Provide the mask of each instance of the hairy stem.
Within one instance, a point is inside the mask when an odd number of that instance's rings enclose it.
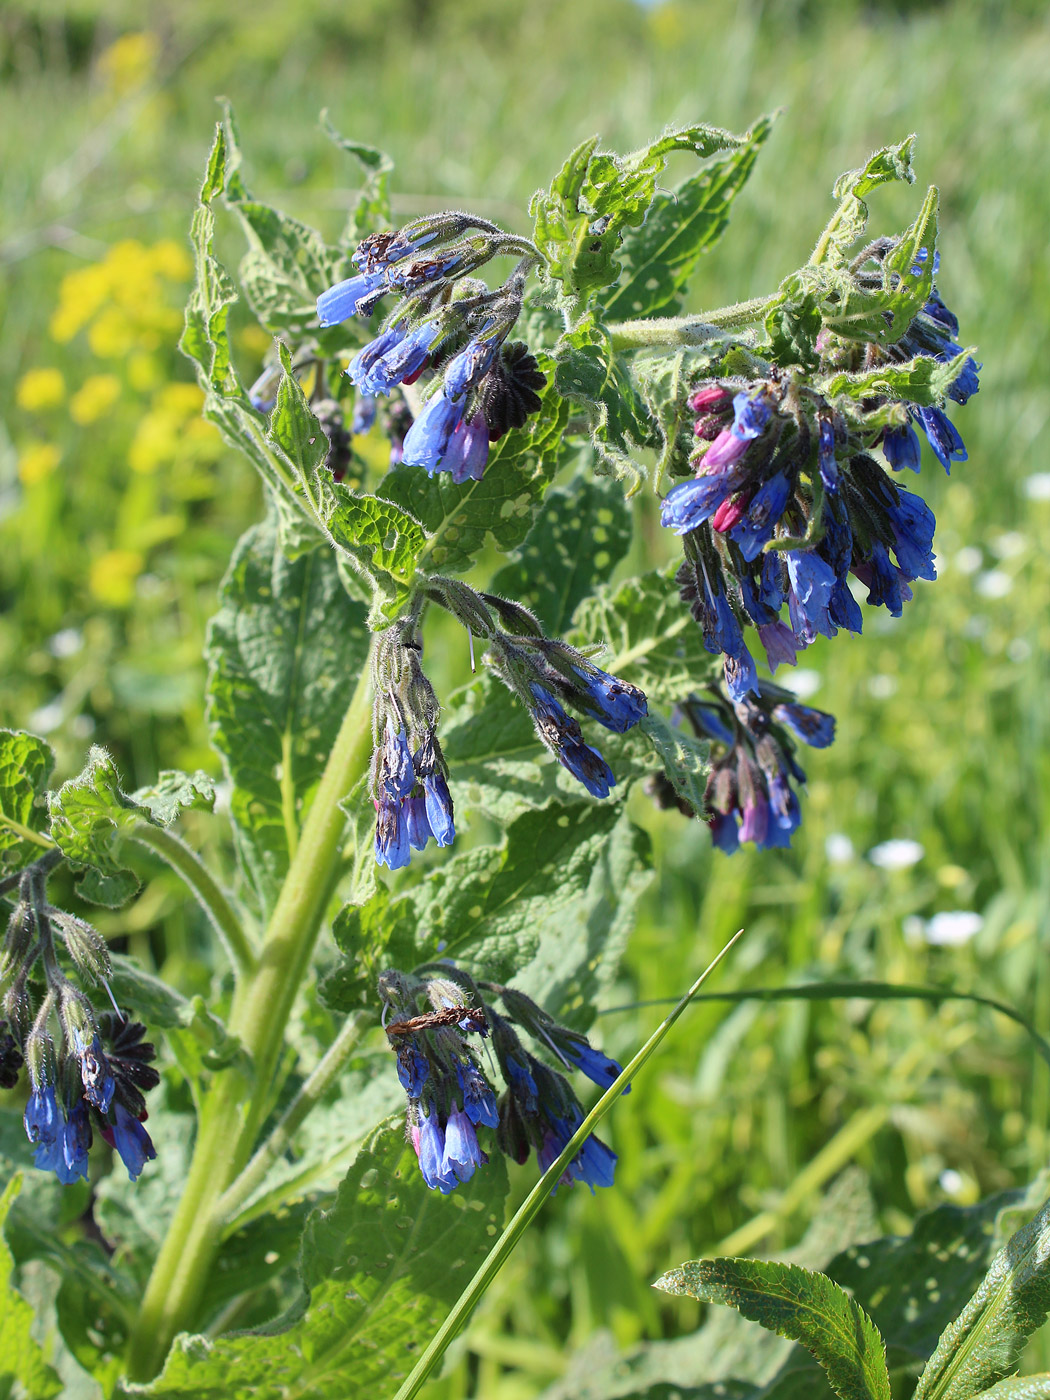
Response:
[[[645,319],[612,323],[608,328],[615,349],[630,349],[661,345],[676,346],[693,346],[705,344],[722,336],[726,330],[738,329],[759,321],[775,298],[764,296],[694,316]]]
[[[149,1380],[160,1368],[176,1333],[197,1324],[200,1300],[223,1234],[216,1204],[249,1159],[271,1099],[272,1083],[288,1018],[308,965],[336,879],[345,817],[338,805],[366,769],[371,749],[370,666],[364,666],[302,829],[298,846],[271,917],[255,967],[238,984],[230,1016],[230,1028],[240,1039],[253,1067],[250,1077],[237,1067],[216,1073],[202,1106],[198,1134],[184,1192],[154,1266],[129,1347],[128,1374],[134,1380]]]
[[[156,853],[174,870],[193,893],[210,920],[238,974],[245,975],[255,969],[256,955],[238,914],[227,895],[195,852],[178,835],[164,828],[143,822],[135,827],[132,834],[134,840]]]

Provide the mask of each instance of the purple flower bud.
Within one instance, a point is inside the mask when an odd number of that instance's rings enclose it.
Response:
[[[425,800],[422,796],[410,796],[404,800],[403,808],[409,844],[412,849],[422,851],[433,834],[428,819]]]
[[[933,581],[937,577],[932,548],[936,521],[932,511],[921,498],[906,490],[899,489],[897,506],[888,509],[895,541],[894,547],[898,563],[905,579],[910,580],[921,578]]]
[[[819,470],[824,490],[830,493],[837,492],[839,484],[839,471],[834,452],[835,442],[834,426],[830,419],[823,417],[819,419],[818,442],[818,456]]]
[[[367,393],[359,393],[356,398],[351,423],[351,433],[355,435],[363,435],[370,431],[375,421],[377,404],[375,396]]]
[[[677,483],[668,493],[661,505],[661,524],[680,535],[696,529],[713,514],[727,497],[741,484],[742,477],[737,473],[725,470]]]
[[[774,707],[772,713],[774,719],[783,724],[801,741],[812,747],[819,748],[827,747],[834,741],[836,724],[835,717],[827,712],[796,702],[782,702]]]
[[[392,871],[404,867],[409,863],[411,850],[407,823],[401,799],[383,793],[375,802],[377,816],[375,838],[375,859],[378,864],[387,866]]]
[[[426,1184],[431,1189],[438,1189],[444,1194],[449,1194],[457,1184],[455,1173],[447,1173],[443,1165],[445,1148],[445,1137],[437,1117],[437,1110],[432,1106],[429,1115],[424,1118],[419,1126],[417,1151],[421,1173]]]
[[[757,691],[758,681],[755,663],[747,647],[741,644],[739,656],[724,655],[723,668],[728,691],[734,702],[742,701],[749,693]]]
[[[702,461],[704,467],[708,472],[723,471],[736,464],[747,450],[748,439],[742,435],[735,432],[733,428],[726,428],[721,431],[705,452]]]
[[[444,1147],[441,1165],[442,1176],[452,1175],[460,1182],[466,1182],[473,1174],[476,1168],[484,1164],[487,1159],[479,1146],[474,1126],[467,1114],[454,1107],[450,1114],[445,1128]]]
[[[968,455],[959,433],[943,411],[933,407],[917,407],[912,410],[912,414],[923,430],[932,449],[947,473],[950,473],[950,463],[966,461]]]
[[[450,361],[444,373],[444,392],[450,399],[457,400],[478,383],[491,366],[500,344],[499,338],[491,336],[487,339],[475,338]]]
[[[404,1036],[397,1045],[397,1073],[403,1088],[410,1097],[419,1099],[429,1074],[429,1063],[427,1058],[409,1036]]]
[[[785,555],[790,583],[789,606],[792,628],[800,645],[810,645],[817,635],[833,636],[836,630],[828,615],[828,606],[837,581],[834,572],[824,559],[815,552],[790,551]]]
[[[104,1135],[112,1138],[112,1145],[119,1154],[132,1182],[136,1181],[142,1170],[146,1161],[156,1159],[156,1152],[148,1134],[141,1122],[130,1114],[119,1101],[114,1105],[115,1123]]]
[[[445,847],[451,844],[455,835],[453,801],[444,775],[439,769],[423,778],[424,796],[427,818],[431,831],[438,846]]]

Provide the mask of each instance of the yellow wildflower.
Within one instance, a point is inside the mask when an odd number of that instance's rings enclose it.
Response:
[[[92,594],[102,602],[114,607],[125,607],[133,600],[135,581],[144,567],[144,558],[138,551],[116,549],[109,551],[92,561],[89,577],[89,584]]]
[[[121,382],[117,377],[111,374],[90,375],[70,400],[70,415],[77,424],[86,425],[97,421],[115,404],[121,393]]]
[[[143,86],[154,73],[159,49],[158,39],[154,34],[143,32],[133,32],[121,36],[104,50],[98,61],[99,72],[110,91],[116,96],[122,96]]]
[[[16,401],[19,407],[31,412],[38,412],[55,407],[61,403],[65,395],[65,382],[62,374],[58,369],[41,367],[28,370],[17,383],[16,390]]]
[[[61,458],[61,450],[53,443],[36,442],[28,445],[20,453],[18,459],[18,475],[24,486],[31,486],[46,479],[53,473]]]

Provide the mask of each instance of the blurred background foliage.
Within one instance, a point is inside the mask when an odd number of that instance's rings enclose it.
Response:
[[[528,199],[577,141],[598,130],[609,147],[629,150],[668,123],[699,119],[741,130],[762,110],[785,109],[723,243],[700,267],[694,309],[761,294],[802,261],[827,214],[832,180],[877,146],[919,132],[919,175],[942,188],[942,291],[984,363],[981,394],[957,417],[971,454],[949,484],[926,464],[921,485],[937,512],[939,582],[923,585],[901,621],[867,613],[864,638],[814,646],[793,685],[840,719],[836,746],[812,756],[803,828],[792,852],[712,854],[705,830],[632,795],[633,816],[652,836],[656,877],[622,975],[622,1003],[677,994],[737,926],[748,932],[723,985],[762,986],[844,977],[947,983],[1011,1001],[1050,1033],[1050,873],[1048,723],[1050,464],[1043,443],[1050,411],[1050,266],[1044,248],[1050,217],[1050,28],[1043,3],[668,0],[644,7],[621,0],[532,0],[527,6],[469,0],[255,0],[245,3],[6,0],[0,25],[0,721],[49,735],[67,776],[92,740],[113,749],[130,790],[169,766],[216,768],[203,720],[201,640],[234,539],[262,510],[255,477],[198,418],[200,395],[175,346],[190,278],[186,233],[220,92],[234,101],[257,194],[334,234],[353,195],[345,163],[316,127],[322,107],[343,133],[391,151],[397,214],[462,205],[525,231]],[[1015,1025],[968,1004],[852,1001],[697,1006],[613,1117],[610,1137],[621,1156],[617,1187],[595,1199],[561,1193],[488,1299],[437,1396],[533,1397],[562,1374],[572,1351],[603,1328],[622,1346],[695,1324],[697,1309],[652,1293],[647,1281],[679,1260],[722,1248],[776,1252],[798,1239],[826,1184],[850,1161],[865,1169],[882,1228],[905,1229],[917,1210],[944,1198],[963,1203],[1034,1175],[1050,1147],[1050,1078]],[[206,932],[159,872],[131,907],[101,920],[106,932],[190,989],[207,984]],[[598,1026],[607,1049],[627,1056],[660,1012],[645,1008],[606,1015]],[[917,192],[893,189],[875,198],[873,231],[901,228]],[[235,339],[248,379],[268,342],[242,318]],[[188,837],[225,860],[222,821],[196,818]],[[466,674],[459,653],[440,663],[446,687]],[[666,549],[650,514],[639,521],[646,547]],[[220,252],[235,264],[238,235],[227,226]],[[1047,1366],[1050,1348],[1037,1338],[1031,1363]]]

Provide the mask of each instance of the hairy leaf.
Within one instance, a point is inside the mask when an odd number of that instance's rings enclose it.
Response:
[[[325,550],[290,561],[284,557],[273,518],[250,529],[237,545],[220,596],[220,608],[209,628],[206,652],[209,663],[208,714],[213,741],[222,754],[233,785],[231,811],[239,857],[261,909],[270,909],[298,844],[299,832],[368,649],[364,607],[350,600],[340,582],[334,557]]]
[[[841,1400],[891,1400],[883,1339],[861,1306],[826,1276],[796,1266],[765,1261],[738,1259],[713,1259],[688,1262],[657,1280],[654,1286],[664,1291],[731,1306],[768,1329],[796,1340],[813,1353]]]
[[[212,811],[215,803],[215,790],[213,780],[200,769],[191,775],[178,770],[164,770],[159,773],[156,783],[138,790],[132,796],[133,801],[148,808],[153,820],[164,825],[172,824],[182,810],[199,810]]]
[[[528,419],[524,428],[506,433],[491,450],[482,480],[454,484],[448,472],[430,476],[418,467],[398,466],[386,475],[379,489],[380,502],[391,502],[422,524],[429,538],[418,553],[417,566],[452,574],[469,569],[489,536],[499,550],[506,552],[521,544],[529,532],[545,492],[562,461],[568,407],[550,385],[554,367],[544,355],[538,360],[548,379],[540,411]]]
[[[586,1014],[608,973],[608,964],[624,937],[633,906],[647,879],[648,845],[614,803],[579,802],[524,812],[508,825],[503,844],[466,851],[430,872],[424,880],[393,899],[384,888],[365,906],[344,908],[336,921],[334,938],[349,962],[325,980],[324,998],[337,1009],[348,1010],[373,1000],[376,975],[387,965],[406,967],[440,956],[460,960],[476,974],[530,986],[545,999],[569,996]]]
[[[888,396],[896,400],[923,405],[933,405],[942,402],[947,390],[963,371],[973,350],[967,349],[945,364],[925,354],[903,364],[885,364],[863,373],[851,374],[842,373],[829,376],[821,385],[822,391],[831,398],[841,395],[857,401],[874,396]]]
[[[142,1019],[149,1029],[167,1031],[180,1062],[197,1079],[204,1069],[217,1069],[238,1059],[244,1060],[239,1041],[210,1009],[202,996],[184,997],[160,979],[144,971],[133,961],[118,954],[111,954],[112,974],[109,982],[115,1001],[125,1012]]]
[[[638,483],[645,475],[645,464],[638,458],[641,447],[660,445],[659,433],[629,375],[624,357],[614,350],[609,331],[589,316],[560,339],[554,353],[557,363],[555,386],[559,393],[581,404],[586,410],[593,444],[606,471]]]
[[[321,123],[323,131],[337,146],[352,157],[365,176],[365,181],[349,214],[347,223],[340,240],[352,249],[369,233],[389,226],[391,217],[389,193],[389,177],[394,168],[392,160],[381,150],[343,137],[330,122],[326,112],[322,112]]]
[[[911,135],[898,145],[884,147],[874,153],[862,168],[843,173],[836,182],[832,193],[840,205],[821,235],[812,259],[815,264],[828,261],[843,262],[850,248],[863,234],[867,226],[868,210],[864,197],[883,183],[894,181],[915,182],[912,162],[916,137]]]
[[[572,153],[548,189],[535,195],[529,210],[535,218],[534,239],[547,259],[548,276],[562,284],[566,298],[579,304],[597,289],[615,283],[621,271],[616,254],[624,229],[641,227],[654,199],[657,181],[672,150],[690,151],[701,158],[745,145],[749,138],[700,125],[668,132],[647,146],[624,157],[597,151],[598,137],[590,138]]]
[[[54,764],[53,752],[45,740],[29,733],[0,729],[0,865],[12,870],[20,869],[42,854],[48,842],[33,839],[47,824],[47,806],[44,795]]]
[[[673,579],[674,565],[666,570],[653,571],[612,586],[604,586],[578,608],[572,639],[577,645],[603,643],[607,646],[604,667],[645,690],[651,707],[676,703],[714,674],[714,661],[704,649],[700,630],[691,616],[687,605],[681,602]]]
[[[1020,1192],[1001,1193],[967,1209],[945,1204],[919,1215],[909,1236],[885,1236],[855,1244],[842,1251],[827,1266],[827,1274],[852,1293],[872,1316],[886,1342],[892,1364],[916,1369],[931,1355],[944,1328],[958,1315],[986,1270],[995,1246],[993,1228],[1003,1212],[1018,1203]]]
[[[60,1393],[62,1388],[59,1377],[47,1362],[39,1345],[30,1334],[34,1316],[32,1308],[14,1289],[10,1280],[14,1262],[2,1235],[3,1223],[21,1187],[21,1175],[15,1175],[0,1198],[0,1299],[0,1391],[7,1396],[15,1384],[22,1386],[22,1393],[36,1400],[45,1400]]]
[[[619,282],[604,300],[603,315],[608,319],[672,315],[681,309],[688,283],[702,255],[718,242],[727,227],[731,204],[747,182],[759,152],[771,130],[773,118],[764,117],[757,121],[740,148],[710,163],[669,192],[656,191],[644,224],[625,238],[620,255],[623,271]]]
[[[149,1386],[125,1386],[125,1395],[147,1395],[159,1400],[284,1400],[293,1389],[298,1400],[344,1400],[350,1376],[355,1394],[388,1394],[410,1369],[418,1339],[433,1333],[489,1249],[492,1230],[500,1230],[508,1179],[500,1154],[447,1198],[427,1189],[399,1128],[379,1130],[352,1166],[330,1210],[314,1212],[303,1236],[301,1272],[308,1298],[278,1322],[258,1331],[217,1339],[184,1335],[178,1338],[159,1378]]]
[[[968,1400],[1002,1381],[1016,1369],[1028,1338],[1041,1326],[1050,1310],[1050,1202],[1026,1225],[1016,1233],[994,1259],[981,1285],[956,1320],[947,1327],[916,1386],[913,1400]]]
[[[79,886],[82,895],[93,902],[116,906],[126,901],[138,888],[138,878],[123,864],[123,844],[136,825],[152,820],[150,809],[121,791],[116,767],[110,755],[99,746],[92,746],[85,769],[49,797],[52,837],[75,868],[89,867]]]
[[[534,525],[515,559],[504,565],[492,579],[487,591],[513,599],[534,610],[549,636],[563,635],[578,604],[589,594],[596,583],[605,581],[628,549],[632,537],[631,516],[618,485],[577,476],[567,487],[549,493]]]
[[[329,248],[316,231],[256,200],[249,193],[240,175],[241,154],[232,108],[225,103],[223,124],[226,156],[222,193],[227,206],[237,214],[250,246],[240,265],[238,277],[247,299],[261,324],[272,334],[292,334],[298,336],[317,330],[316,300],[322,291],[354,273],[346,250]]]
[[[670,781],[676,794],[688,804],[699,817],[704,811],[704,792],[710,766],[708,762],[709,743],[696,739],[688,730],[680,729],[669,723],[657,712],[651,711],[637,726],[637,732],[644,736],[659,758],[665,774]]]

